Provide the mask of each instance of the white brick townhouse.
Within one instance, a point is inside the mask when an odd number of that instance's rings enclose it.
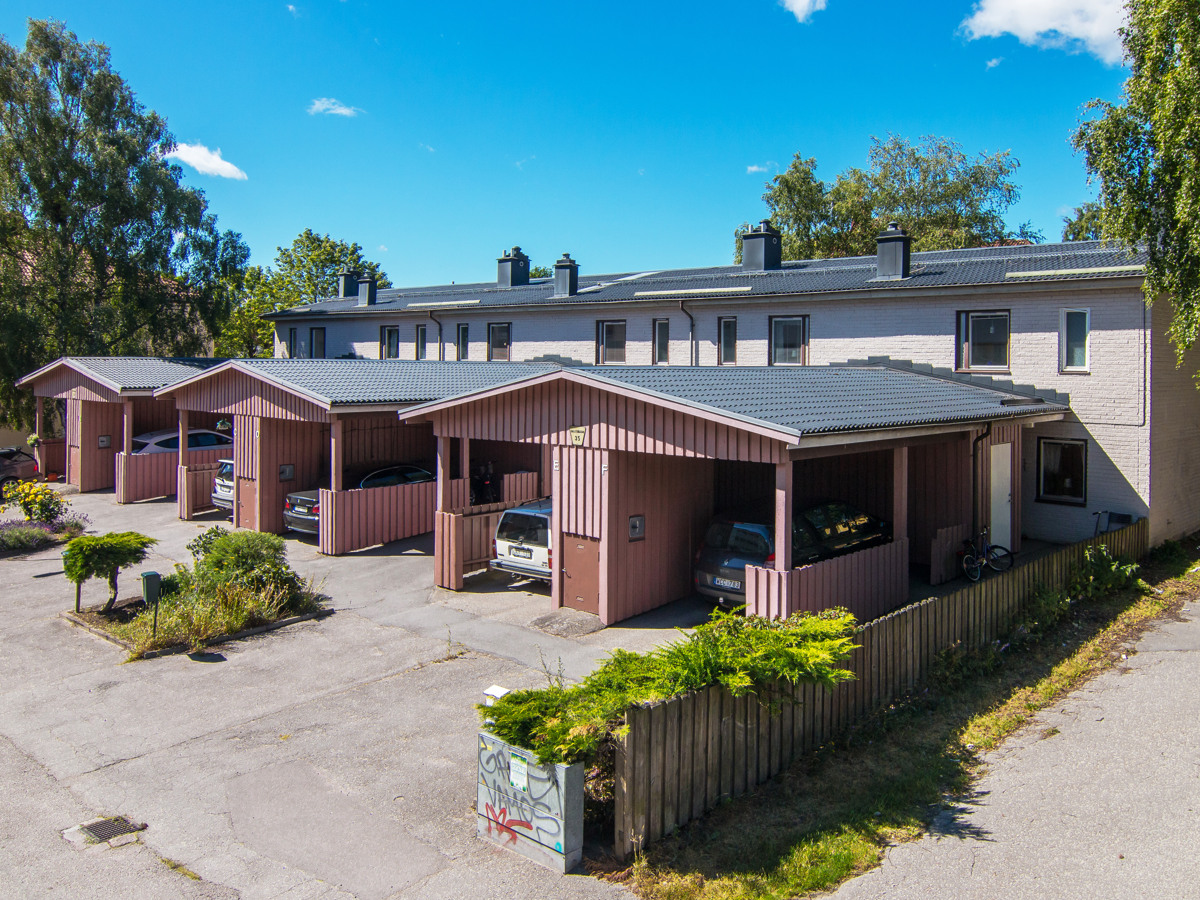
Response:
[[[882,359],[960,380],[1000,382],[1021,392],[1069,402],[1068,418],[1024,428],[1010,459],[1020,471],[992,475],[1020,490],[1011,502],[1022,534],[1032,538],[1071,541],[1092,535],[1099,514],[1149,516],[1152,544],[1200,528],[1200,397],[1192,382],[1195,358],[1178,368],[1166,335],[1171,307],[1164,300],[1147,309],[1141,295],[1142,258],[1098,241],[912,253],[902,228],[882,233],[875,257],[781,262],[778,235],[765,223],[746,236],[743,265],[585,276],[567,254],[555,264],[553,278],[529,279],[529,261],[517,247],[499,259],[497,282],[376,290],[373,282],[348,272],[339,278],[339,296],[275,314],[276,356],[525,361],[540,359],[614,366],[808,366]]]

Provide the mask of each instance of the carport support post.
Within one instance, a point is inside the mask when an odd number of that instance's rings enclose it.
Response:
[[[775,570],[786,572],[792,568],[792,548],[791,531],[794,464],[789,457],[776,465],[775,480],[775,525],[774,530],[775,552]]]
[[[344,421],[335,415],[332,415],[330,425],[330,436],[331,440],[330,455],[330,485],[333,492],[340,492],[343,488],[342,480],[344,445],[343,446]]]
[[[449,511],[450,503],[450,444],[451,438],[439,435],[437,439],[436,464],[436,483],[437,487],[436,506],[437,511],[442,512]]]
[[[893,507],[892,511],[893,529],[893,540],[900,540],[908,537],[908,446],[901,446],[893,449]]]
[[[47,437],[44,431],[44,398],[39,395],[36,398],[35,413],[35,433],[41,441],[45,441]],[[46,473],[46,468],[44,460],[45,455],[41,449],[41,442],[35,449],[35,453],[38,463],[39,471],[44,477]]]
[[[128,454],[132,452],[133,427],[133,400],[124,400],[122,404],[123,432],[121,451]]]
[[[470,465],[470,439],[464,436],[459,438],[460,454],[460,467],[459,465],[460,478],[467,479],[469,486],[471,476]],[[468,507],[471,502],[468,500]]]
[[[189,429],[189,410],[185,409],[179,409],[178,413],[179,419],[179,466],[185,468],[189,465],[188,433]]]

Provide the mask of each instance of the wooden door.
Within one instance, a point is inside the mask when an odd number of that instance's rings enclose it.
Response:
[[[254,479],[238,477],[237,481],[235,502],[237,510],[235,526],[257,531],[257,519],[256,515],[257,503],[257,485]]]
[[[596,539],[563,533],[563,601],[565,606],[595,615],[599,615],[599,576],[600,542]]]

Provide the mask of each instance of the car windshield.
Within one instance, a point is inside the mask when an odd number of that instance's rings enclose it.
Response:
[[[141,451],[148,446],[147,442],[143,441],[135,440],[132,442],[133,452],[136,453]]]
[[[772,548],[767,538],[758,530],[740,523],[716,522],[711,525],[705,538],[705,544],[709,549],[723,550],[739,555],[765,557],[771,554]]]
[[[496,536],[498,540],[543,545],[548,545],[548,521],[544,517],[520,513],[508,512],[501,519],[498,527]]]
[[[232,478],[233,476],[233,463],[222,463],[219,468],[217,477],[225,479]]]

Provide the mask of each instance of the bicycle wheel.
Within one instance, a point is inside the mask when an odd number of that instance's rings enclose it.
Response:
[[[987,559],[987,563],[990,568],[997,572],[1002,572],[1007,571],[1012,568],[1014,560],[1013,554],[1005,547],[998,545],[991,545],[988,550]]]
[[[981,576],[983,565],[983,561],[973,553],[969,552],[963,555],[962,564],[964,573],[969,580],[973,582],[977,582]]]

